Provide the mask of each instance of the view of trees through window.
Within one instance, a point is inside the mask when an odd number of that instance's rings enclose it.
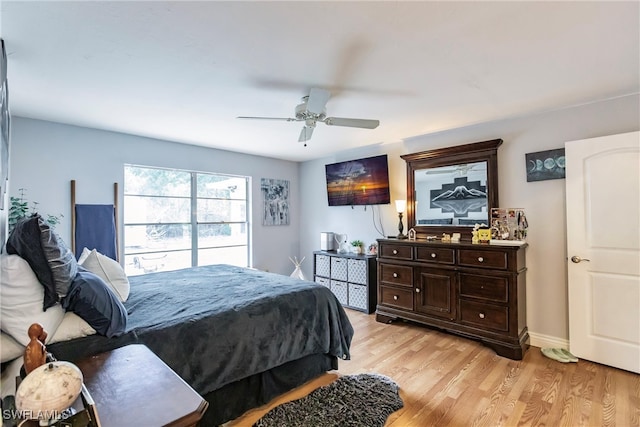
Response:
[[[126,165],[124,171],[124,224],[125,270],[128,275],[142,274],[157,271],[165,271],[194,266],[224,263],[249,267],[249,226],[247,212],[249,178],[243,177]]]

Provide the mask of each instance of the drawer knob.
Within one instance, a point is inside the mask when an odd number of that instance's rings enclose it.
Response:
[[[436,253],[431,253],[431,257],[434,258],[436,258]]]
[[[479,318],[483,319],[485,318],[485,314],[483,313],[479,313]]]
[[[420,293],[420,289],[418,288],[417,287],[415,291],[417,292],[415,293]]]
[[[394,278],[397,278],[398,276],[398,274],[394,272],[393,275]]]
[[[396,295],[394,295],[393,298],[394,300],[398,300],[400,298]]]
[[[478,257],[478,261],[481,262],[485,261],[484,260],[484,258],[482,257]]]
[[[394,256],[395,255],[399,252],[395,249],[393,251]]]

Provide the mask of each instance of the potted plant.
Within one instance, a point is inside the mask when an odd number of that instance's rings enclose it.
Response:
[[[32,206],[30,210],[29,204],[25,197],[26,190],[22,188],[18,190],[20,193],[20,197],[10,197],[10,202],[8,218],[8,224],[9,232],[11,232],[17,223],[24,218],[37,213],[38,209],[38,202],[32,202]],[[64,216],[61,214],[57,216],[53,215],[47,214],[45,220],[48,225],[53,228],[60,223],[60,219]]]
[[[364,251],[364,243],[360,240],[354,240],[350,242],[356,254],[362,254]]]

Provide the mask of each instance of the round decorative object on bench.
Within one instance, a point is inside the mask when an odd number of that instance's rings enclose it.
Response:
[[[45,420],[54,419],[60,416],[64,410],[68,409],[81,393],[83,380],[83,375],[79,368],[68,362],[56,361],[48,363],[37,368],[27,375],[18,387],[16,394],[16,408],[24,418]]]

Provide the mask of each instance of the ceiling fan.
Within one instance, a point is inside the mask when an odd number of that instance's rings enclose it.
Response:
[[[299,142],[306,142],[311,138],[317,122],[322,122],[330,126],[340,126],[370,129],[375,129],[379,124],[379,120],[330,117],[326,117],[326,104],[330,96],[330,92],[319,88],[311,88],[309,95],[302,98],[302,103],[295,106],[295,118],[265,117],[238,116],[239,119],[251,119],[274,120],[305,122],[299,137]]]

